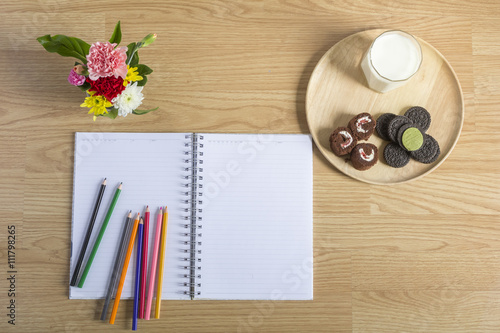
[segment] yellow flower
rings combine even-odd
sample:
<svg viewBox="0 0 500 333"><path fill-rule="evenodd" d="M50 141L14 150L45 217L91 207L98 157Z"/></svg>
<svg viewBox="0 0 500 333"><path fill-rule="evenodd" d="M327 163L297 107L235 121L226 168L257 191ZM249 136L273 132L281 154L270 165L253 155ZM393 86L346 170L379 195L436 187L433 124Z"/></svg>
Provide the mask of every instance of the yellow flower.
<svg viewBox="0 0 500 333"><path fill-rule="evenodd" d="M112 107L112 103L109 101L103 96L95 96L93 95L97 92L93 91L87 91L87 92L90 96L86 97L84 102L79 106L90 108L89 114L94 113L93 119L94 121L96 120L96 116L101 115L108 113L108 110L105 108Z"/></svg>
<svg viewBox="0 0 500 333"><path fill-rule="evenodd" d="M131 67L127 65L127 69L128 69L126 77L123 83L124 86L127 86L129 82L141 81L143 78L142 76L138 75L137 69L139 68L135 67Z"/></svg>

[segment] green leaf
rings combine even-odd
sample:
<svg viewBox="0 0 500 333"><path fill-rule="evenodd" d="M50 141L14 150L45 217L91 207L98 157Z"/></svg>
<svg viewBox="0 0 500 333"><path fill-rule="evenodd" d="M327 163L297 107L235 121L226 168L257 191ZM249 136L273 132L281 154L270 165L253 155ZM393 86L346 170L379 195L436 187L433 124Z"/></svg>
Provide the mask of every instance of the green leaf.
<svg viewBox="0 0 500 333"><path fill-rule="evenodd" d="M91 86L90 83L86 82L82 85L77 87L79 88L83 91L86 92L89 88L90 90Z"/></svg>
<svg viewBox="0 0 500 333"><path fill-rule="evenodd" d="M137 82L137 86L145 86L145 84L146 84L148 80L147 76L143 76L143 79L139 81L135 81Z"/></svg>
<svg viewBox="0 0 500 333"><path fill-rule="evenodd" d="M146 110L135 110L131 113L138 115L142 115L156 110L160 108L159 107L155 107L157 108Z"/></svg>
<svg viewBox="0 0 500 333"><path fill-rule="evenodd" d="M113 109L108 112L108 113L102 115L109 118L114 119L117 117L118 113L118 109L114 108Z"/></svg>
<svg viewBox="0 0 500 333"><path fill-rule="evenodd" d="M138 74L141 76L143 76L151 74L154 71L151 68L146 65L142 64L139 64L136 66L133 67L137 67Z"/></svg>
<svg viewBox="0 0 500 333"><path fill-rule="evenodd" d="M37 41L49 52L53 53L57 53L62 56L69 57L73 57L81 61L82 61L85 65L87 61L86 56L89 52L90 45L80 39L63 35L55 35L53 36L47 35L37 38Z"/></svg>
<svg viewBox="0 0 500 333"><path fill-rule="evenodd" d="M115 27L114 31L109 41L110 43L114 43L119 44L121 41L122 36L121 31L120 22L119 20Z"/></svg>
<svg viewBox="0 0 500 333"><path fill-rule="evenodd" d="M131 67L135 67L139 62L139 56L137 52L133 52L137 50L136 43L134 42L135 43L131 43L127 46L128 50L126 53L127 55L127 64ZM131 55L132 57L132 59L130 61Z"/></svg>

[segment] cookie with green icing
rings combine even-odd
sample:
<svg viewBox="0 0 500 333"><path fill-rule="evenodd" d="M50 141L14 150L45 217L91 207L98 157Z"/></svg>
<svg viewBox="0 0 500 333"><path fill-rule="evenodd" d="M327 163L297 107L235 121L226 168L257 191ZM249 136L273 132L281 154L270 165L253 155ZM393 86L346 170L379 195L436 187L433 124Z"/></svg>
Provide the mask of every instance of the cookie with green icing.
<svg viewBox="0 0 500 333"><path fill-rule="evenodd" d="M416 127L412 124L406 124L401 127L398 132L397 138L400 146L408 151L415 151L419 150L422 146L424 141L424 137L421 131Z"/></svg>

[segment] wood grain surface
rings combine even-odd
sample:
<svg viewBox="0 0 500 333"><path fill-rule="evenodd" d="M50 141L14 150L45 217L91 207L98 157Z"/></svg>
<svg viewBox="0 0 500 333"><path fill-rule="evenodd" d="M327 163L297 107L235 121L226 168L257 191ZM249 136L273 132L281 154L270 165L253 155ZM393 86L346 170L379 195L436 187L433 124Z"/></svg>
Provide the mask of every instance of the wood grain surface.
<svg viewBox="0 0 500 333"><path fill-rule="evenodd" d="M500 332L500 124L497 120L500 101L500 2L491 0L401 1L246 0L168 1L108 1L76 2L65 0L3 1L0 13L0 88L2 92L0 111L0 332L98 332L131 330L132 301L123 301L115 326L98 321L103 300L68 300L74 136L75 131L149 132L309 133L305 109L306 89L315 65L333 45L349 35L372 29L401 29L421 38L441 52L456 72L463 91L465 112L462 132L454 150L436 170L417 181L390 186L371 185L351 178L337 170L314 148L314 300L306 302L224 301L163 301L161 320L139 321L139 330L151 332ZM155 113L112 120L100 117L95 123L80 105L84 95L66 81L74 60L46 52L35 39L46 34L66 34L91 42L108 40L118 19L122 23L123 44L139 40L152 31L160 36L154 44L140 52L142 61L154 69L145 89L144 108L161 107ZM8 225L16 228L15 326L8 323L9 306Z"/></svg>

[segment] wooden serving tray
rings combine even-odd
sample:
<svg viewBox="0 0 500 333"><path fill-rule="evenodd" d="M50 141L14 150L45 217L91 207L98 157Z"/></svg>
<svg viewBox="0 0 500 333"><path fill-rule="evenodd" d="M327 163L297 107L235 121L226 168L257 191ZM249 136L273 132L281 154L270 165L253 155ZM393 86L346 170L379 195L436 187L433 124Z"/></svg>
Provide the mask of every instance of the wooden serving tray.
<svg viewBox="0 0 500 333"><path fill-rule="evenodd" d="M385 185L401 183L417 179L433 171L448 157L458 140L464 120L464 105L462 92L457 76L445 58L431 45L416 37L422 47L423 57L421 68L405 85L385 93L379 93L369 88L360 66L361 59L373 40L385 30L377 29L360 32L347 37L336 44L323 56L314 69L307 88L306 101L307 121L314 141L327 160L342 172L351 177L368 183ZM376 119L382 114L388 112L401 115L411 106L423 106L430 112L432 119L430 128L426 131L439 142L441 153L440 157L432 164L423 164L412 159L404 168L393 168L386 164L383 155L383 149L388 142L383 140L375 133L366 141L375 144L379 149L379 162L368 171L358 171L343 157L338 157L333 154L329 146L329 136L338 126L346 126L352 117L363 112L368 112Z"/></svg>

